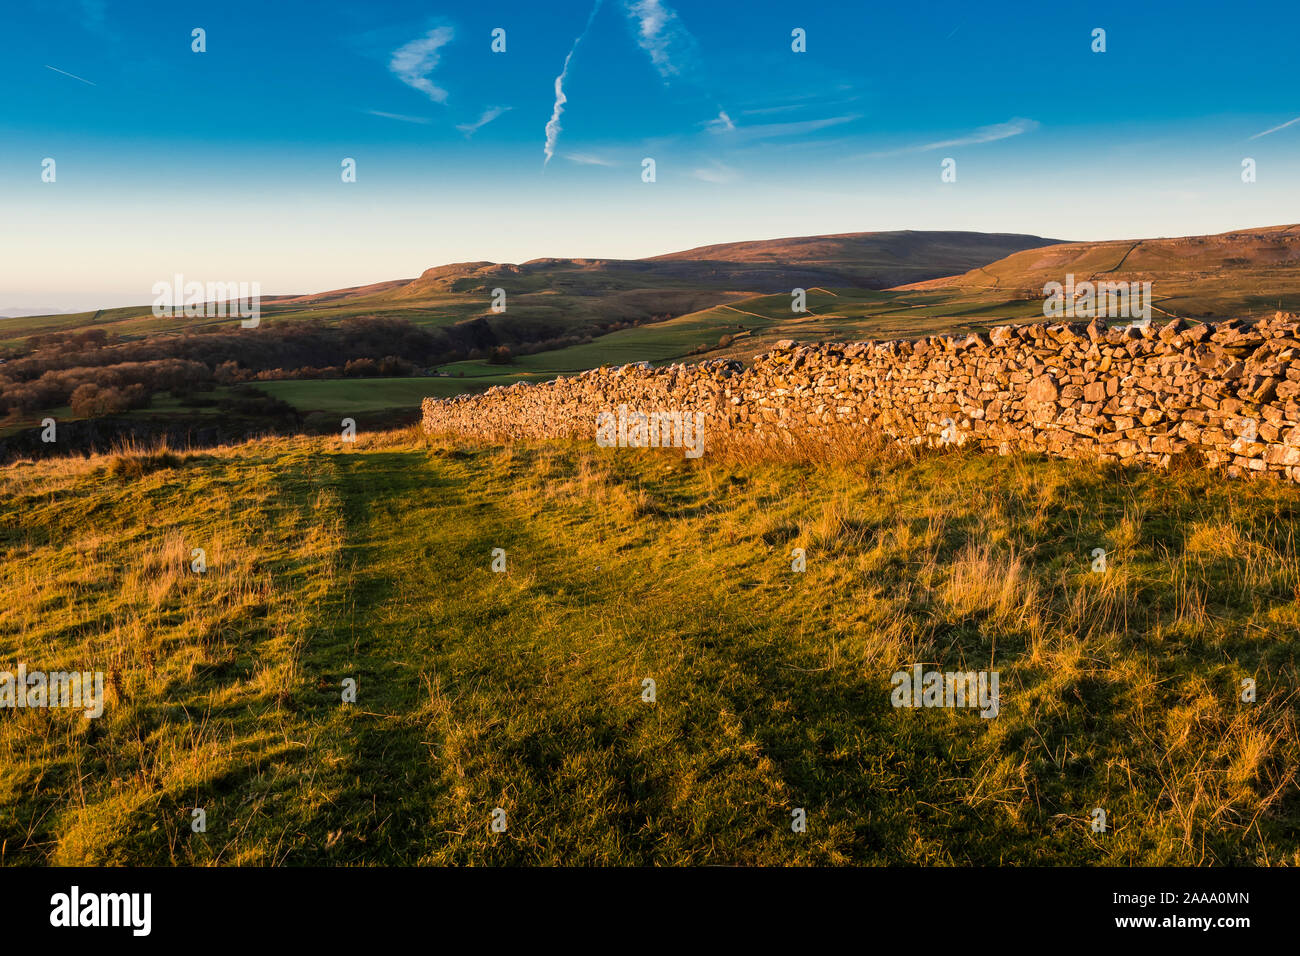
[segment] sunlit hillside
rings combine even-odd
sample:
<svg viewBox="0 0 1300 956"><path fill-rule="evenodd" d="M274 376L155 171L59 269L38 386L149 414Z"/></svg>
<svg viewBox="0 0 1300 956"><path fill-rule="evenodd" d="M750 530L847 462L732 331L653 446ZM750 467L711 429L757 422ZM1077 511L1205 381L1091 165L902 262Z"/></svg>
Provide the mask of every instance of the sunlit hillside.
<svg viewBox="0 0 1300 956"><path fill-rule="evenodd" d="M1109 864L1300 863L1299 708L1300 566L1294 533L1300 489L1277 482L1230 482L1203 471L1165 474L1035 458L811 449L790 461L718 446L699 458L564 442L497 448L446 442L407 431L339 438L280 438L197 452L149 452L17 463L0 471L0 668L103 670L108 697L102 718L51 708L0 713L0 863L1068 863ZM999 712L891 707L891 675L915 666L1000 673Z"/></svg>

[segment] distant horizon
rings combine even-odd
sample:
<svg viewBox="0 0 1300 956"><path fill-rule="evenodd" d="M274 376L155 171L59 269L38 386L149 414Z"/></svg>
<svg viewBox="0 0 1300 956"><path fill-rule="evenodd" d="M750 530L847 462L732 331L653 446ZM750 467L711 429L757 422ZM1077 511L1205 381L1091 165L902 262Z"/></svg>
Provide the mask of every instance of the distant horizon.
<svg viewBox="0 0 1300 956"><path fill-rule="evenodd" d="M473 256L429 264L414 274L373 278L306 290L278 291L262 290L263 299L314 295L351 288L358 288L385 282L410 282L428 269L460 263L487 262L498 264L519 265L547 259L633 261L684 252L703 247L754 242L772 242L825 236L874 234L894 232L999 234L1036 237L1055 243L1068 244L1158 240L1210 236L1263 230L1292 228L1299 223L1271 223L1263 225L1233 227L1216 232L1171 235L1121 236L1106 238L1062 238L1008 230L942 229L889 229L851 230L840 232L815 232L797 235L784 235L759 238L725 239L701 242L633 257L585 254L573 255L540 255L522 259L493 259ZM150 305L153 296L126 292L97 294L82 292L84 307L48 309L42 306L0 306L0 319L7 319L74 314L98 310Z"/></svg>

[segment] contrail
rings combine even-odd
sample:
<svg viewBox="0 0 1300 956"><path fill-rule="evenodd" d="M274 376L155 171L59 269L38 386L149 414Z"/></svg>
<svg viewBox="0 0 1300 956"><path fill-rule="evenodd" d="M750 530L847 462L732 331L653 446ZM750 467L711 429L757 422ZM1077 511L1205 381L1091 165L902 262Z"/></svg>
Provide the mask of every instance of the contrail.
<svg viewBox="0 0 1300 956"><path fill-rule="evenodd" d="M1273 133L1290 126L1300 121L1300 116L1273 128L1254 135L1247 139L1253 140Z"/></svg>
<svg viewBox="0 0 1300 956"><path fill-rule="evenodd" d="M52 66L45 65L45 67L54 71L78 80L89 85L95 86L96 84L90 81Z"/></svg>
<svg viewBox="0 0 1300 956"><path fill-rule="evenodd" d="M588 33L596 15L601 7L603 0L596 0L583 31L575 40L564 62L561 74L555 80L556 98L552 116L545 127L546 138L544 166L548 164L553 155L561 128L559 120L567 99L563 91L563 85L572 57L578 46Z"/></svg>

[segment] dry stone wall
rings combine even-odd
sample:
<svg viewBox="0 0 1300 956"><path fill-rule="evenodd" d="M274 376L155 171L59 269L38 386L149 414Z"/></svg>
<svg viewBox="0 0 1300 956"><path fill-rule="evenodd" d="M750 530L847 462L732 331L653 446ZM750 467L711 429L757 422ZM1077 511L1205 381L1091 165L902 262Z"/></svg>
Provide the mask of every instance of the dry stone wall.
<svg viewBox="0 0 1300 956"><path fill-rule="evenodd" d="M973 442L990 451L1036 450L1063 457L1089 457L1166 466L1178 455L1239 475L1272 474L1300 481L1300 316L1282 313L1258 323L1189 324L1178 318L1162 326L1107 328L1103 322L1006 326L962 337L925 337L917 340L805 345L785 340L746 368L735 362L707 362L693 366L603 368L542 384L496 387L482 394L423 402L424 430L485 438L595 437L597 416L625 405L629 411L703 412L706 437L719 431L820 427L839 422L862 426L903 442Z"/></svg>

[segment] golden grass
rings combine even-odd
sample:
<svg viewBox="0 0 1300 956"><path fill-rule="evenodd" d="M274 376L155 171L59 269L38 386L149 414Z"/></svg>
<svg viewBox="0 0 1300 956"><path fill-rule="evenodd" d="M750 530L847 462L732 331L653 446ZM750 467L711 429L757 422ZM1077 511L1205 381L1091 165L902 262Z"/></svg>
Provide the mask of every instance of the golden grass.
<svg viewBox="0 0 1300 956"><path fill-rule="evenodd" d="M0 471L0 660L106 669L111 701L99 723L58 711L0 713L1 861L69 863L973 863L1300 863L1300 739L1295 688L1300 666L1300 567L1292 531L1300 490L1279 484L1217 482L1203 471L1164 475L1041 458L809 443L794 435L763 448L711 445L699 461L670 450L601 449L583 442L488 444L432 439L409 430L357 438L275 439L178 456L181 463L114 476L110 456L15 465ZM941 669L998 669L1004 694L999 716L893 710L888 703L890 673L918 662ZM804 806L814 824L804 840L789 833L789 809ZM509 811L509 839L494 838L485 822L496 805ZM340 680L359 678L359 705L340 705ZM208 834L190 831L191 808L208 809ZM1093 834L1090 813L1105 807L1113 830ZM491 548L508 550L508 573L489 570ZM654 706L639 698L645 677L659 686ZM1107 550L1106 572L1090 568L1095 547ZM1257 681L1256 701L1240 699L1246 678ZM193 571L194 548L205 549L207 571ZM806 570L792 570L792 549L806 551Z"/></svg>

